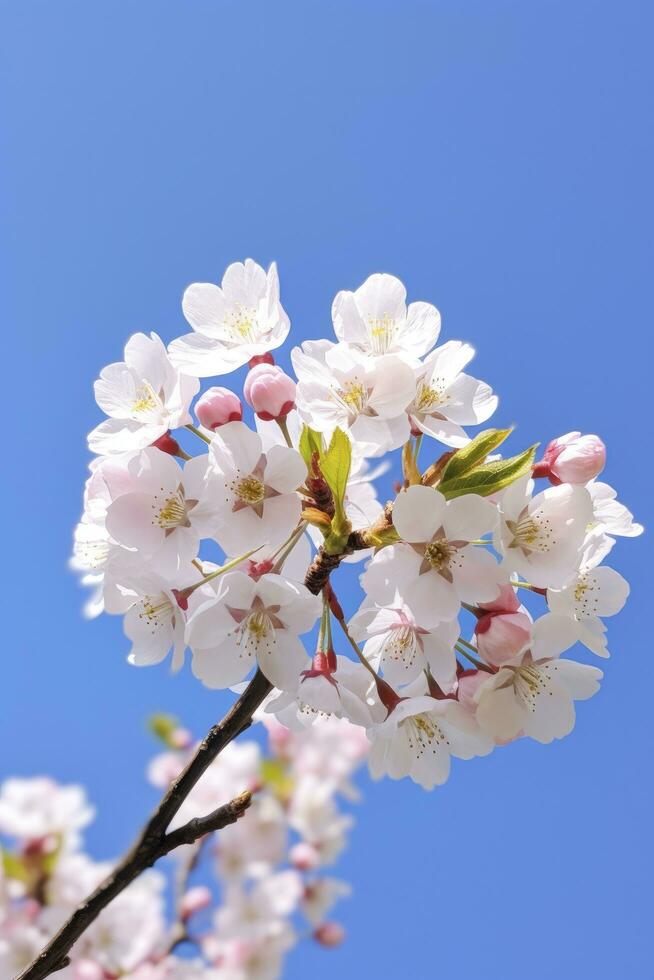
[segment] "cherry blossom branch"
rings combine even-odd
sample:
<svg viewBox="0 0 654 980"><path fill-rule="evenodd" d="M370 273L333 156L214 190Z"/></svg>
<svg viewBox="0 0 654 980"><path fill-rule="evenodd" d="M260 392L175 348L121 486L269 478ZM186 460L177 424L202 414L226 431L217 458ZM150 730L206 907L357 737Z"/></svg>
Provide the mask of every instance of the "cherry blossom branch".
<svg viewBox="0 0 654 980"><path fill-rule="evenodd" d="M204 817L196 818L168 834L168 826L196 783L223 748L251 724L252 715L272 688L261 672L257 671L249 685L224 718L211 729L184 770L170 787L131 849L95 891L80 905L32 963L16 980L41 980L69 964L68 952L105 907L143 872L160 858L182 844L191 843L200 837L235 822L241 817L250 804L250 793L243 794Z"/></svg>
<svg viewBox="0 0 654 980"><path fill-rule="evenodd" d="M226 746L251 725L253 715L273 687L259 669L252 680L224 718L210 730L181 774L171 785L131 849L101 884L75 911L37 957L15 980L41 980L69 964L69 950L107 905L143 872L161 857L182 844L188 844L239 819L250 804L250 793L243 794L204 817L195 818L176 830L168 833L168 827L184 801L205 771ZM352 532L342 553L330 556L321 548L305 575L305 586L317 596L329 580L329 576L346 555L359 548L367 547L362 533Z"/></svg>

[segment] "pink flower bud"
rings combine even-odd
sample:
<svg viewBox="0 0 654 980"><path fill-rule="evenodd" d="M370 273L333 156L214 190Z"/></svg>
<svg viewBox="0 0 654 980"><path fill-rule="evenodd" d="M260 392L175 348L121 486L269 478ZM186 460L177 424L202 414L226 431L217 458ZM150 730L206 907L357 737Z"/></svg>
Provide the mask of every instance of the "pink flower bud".
<svg viewBox="0 0 654 980"><path fill-rule="evenodd" d="M482 670L468 670L461 674L458 679L458 685L457 692L459 703L470 712L474 714L476 707L475 695L480 687L489 680L492 675L486 671Z"/></svg>
<svg viewBox="0 0 654 980"><path fill-rule="evenodd" d="M195 413L201 425L211 430L215 429L229 422L242 420L242 404L237 395L228 389L221 387L212 387L203 394L195 405Z"/></svg>
<svg viewBox="0 0 654 980"><path fill-rule="evenodd" d="M193 737L190 731L180 727L172 731L169 737L170 746L179 750L190 748L193 743Z"/></svg>
<svg viewBox="0 0 654 980"><path fill-rule="evenodd" d="M262 363L252 368L247 375L244 385L244 395L247 402L254 410L258 417L266 421L284 418L295 406L295 399L296 387L295 382L277 366Z"/></svg>
<svg viewBox="0 0 654 980"><path fill-rule="evenodd" d="M74 980L103 980L106 976L104 969L100 965L89 959L77 960L71 967L72 973Z"/></svg>
<svg viewBox="0 0 654 980"><path fill-rule="evenodd" d="M579 432L572 432L551 441L546 448L542 460L533 467L534 477L547 477L555 486L564 482L574 484L584 484L596 477L603 470L606 459L606 451L603 441L596 435L583 435Z"/></svg>
<svg viewBox="0 0 654 980"><path fill-rule="evenodd" d="M153 448L157 448L161 451L174 456L178 456L180 453L180 447L178 442L171 435L169 431L161 436L151 444Z"/></svg>
<svg viewBox="0 0 654 980"><path fill-rule="evenodd" d="M197 886L189 889L184 895L181 902L180 909L182 919L186 920L198 912L210 906L212 902L212 895L210 889L205 886Z"/></svg>
<svg viewBox="0 0 654 980"><path fill-rule="evenodd" d="M320 865L320 857L319 853L314 846L307 842L301 841L296 844L290 849L289 854L290 862L297 870L304 871L308 871L313 870Z"/></svg>
<svg viewBox="0 0 654 980"><path fill-rule="evenodd" d="M341 924L334 922L325 922L316 929L313 934L313 938L321 945L325 947L333 948L341 945L345 937L345 929Z"/></svg>
<svg viewBox="0 0 654 980"><path fill-rule="evenodd" d="M509 613L489 613L478 620L475 630L478 651L487 662L496 666L501 666L515 658L526 646L529 642L531 637L531 624L527 614L516 612Z"/></svg>
<svg viewBox="0 0 654 980"><path fill-rule="evenodd" d="M479 608L487 612L500 613L517 612L521 606L516 591L510 583L506 583L501 586L499 597L490 602L479 604Z"/></svg>

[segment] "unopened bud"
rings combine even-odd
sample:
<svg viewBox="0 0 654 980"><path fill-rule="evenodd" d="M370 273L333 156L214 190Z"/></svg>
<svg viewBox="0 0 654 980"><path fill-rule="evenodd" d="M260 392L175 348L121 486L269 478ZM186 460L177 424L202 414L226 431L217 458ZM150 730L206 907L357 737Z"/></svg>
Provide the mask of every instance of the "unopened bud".
<svg viewBox="0 0 654 980"><path fill-rule="evenodd" d="M490 602L480 603L478 607L486 612L501 613L517 612L520 607L520 602L513 585L509 583L506 583L501 586L499 596Z"/></svg>
<svg viewBox="0 0 654 980"><path fill-rule="evenodd" d="M249 371L244 384L244 395L247 402L253 409L259 418L267 421L285 418L295 406L296 384L281 368L274 365L266 364L258 364Z"/></svg>
<svg viewBox="0 0 654 980"><path fill-rule="evenodd" d="M531 638L531 623L529 618L526 614L518 612L508 613L489 613L481 617L477 622L475 630L477 648L480 654L487 662L496 666L500 666L514 659L528 644Z"/></svg>
<svg viewBox="0 0 654 980"><path fill-rule="evenodd" d="M201 425L208 429L213 430L229 422L242 420L242 404L237 395L228 389L221 387L212 387L203 394L195 405L195 413Z"/></svg>
<svg viewBox="0 0 654 980"><path fill-rule="evenodd" d="M73 980L103 980L106 976L104 969L97 963L88 959L81 959L73 963L70 968L72 972L72 976Z"/></svg>
<svg viewBox="0 0 654 980"><path fill-rule="evenodd" d="M345 929L341 924L334 922L325 922L316 929L313 934L313 938L321 945L325 947L332 948L341 945L345 937Z"/></svg>
<svg viewBox="0 0 654 980"><path fill-rule="evenodd" d="M316 869L320 864L320 855L316 848L308 842L302 841L296 844L290 849L289 854L290 862L297 870L304 871L310 871Z"/></svg>
<svg viewBox="0 0 654 980"><path fill-rule="evenodd" d="M172 748L180 750L189 748L193 743L193 737L190 731L181 727L172 731L169 738L169 743Z"/></svg>
<svg viewBox="0 0 654 980"><path fill-rule="evenodd" d="M603 470L606 460L606 452L605 445L599 437L593 434L583 435L579 432L571 432L550 442L544 452L543 459L533 467L533 477L547 477L555 486L561 483L584 484L596 477Z"/></svg>
<svg viewBox="0 0 654 980"><path fill-rule="evenodd" d="M171 436L169 430L151 444L153 448L156 448L172 456L180 456L180 447L178 441Z"/></svg>
<svg viewBox="0 0 654 980"><path fill-rule="evenodd" d="M459 675L457 687L457 695L459 703L470 712L474 713L476 709L475 695L480 687L489 680L492 675L484 670L468 670Z"/></svg>
<svg viewBox="0 0 654 980"><path fill-rule="evenodd" d="M184 895L181 902L180 907L181 918L185 921L198 912L210 906L212 902L212 895L210 889L205 886L196 886L189 889Z"/></svg>

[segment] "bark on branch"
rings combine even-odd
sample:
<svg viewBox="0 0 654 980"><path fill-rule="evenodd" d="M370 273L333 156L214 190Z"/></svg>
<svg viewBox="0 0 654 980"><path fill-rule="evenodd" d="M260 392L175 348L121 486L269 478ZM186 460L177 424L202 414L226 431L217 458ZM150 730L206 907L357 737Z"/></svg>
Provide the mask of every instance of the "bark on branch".
<svg viewBox="0 0 654 980"><path fill-rule="evenodd" d="M250 794L244 794L206 816L193 819L180 828L168 833L170 823L199 779L225 746L250 726L253 714L273 687L258 669L251 682L222 720L212 727L181 774L171 785L132 847L95 891L82 902L33 962L15 980L42 980L69 964L68 954L75 943L109 903L159 858L180 845L191 843L206 834L236 821L250 805ZM357 539L354 532L343 555L337 556L326 555L321 548L305 577L305 586L317 596L328 580L331 573L346 554L366 545Z"/></svg>

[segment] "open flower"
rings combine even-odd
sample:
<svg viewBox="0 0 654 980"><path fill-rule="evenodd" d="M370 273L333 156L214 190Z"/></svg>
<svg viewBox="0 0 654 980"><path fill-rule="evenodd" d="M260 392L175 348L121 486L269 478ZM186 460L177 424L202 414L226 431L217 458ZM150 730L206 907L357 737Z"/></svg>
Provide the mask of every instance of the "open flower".
<svg viewBox="0 0 654 980"><path fill-rule="evenodd" d="M286 446L274 445L264 455L260 436L241 422L233 422L221 427L214 435L210 449L209 491L221 525L217 533L218 541L227 554L235 556L265 543L271 545L282 543L296 526L300 518L301 502L296 490L306 478L306 465L297 451Z"/></svg>
<svg viewBox="0 0 654 980"><path fill-rule="evenodd" d="M349 718L354 724L367 725L372 721L366 701L366 695L369 688L370 675L361 664L355 663L345 657L337 657L331 650L327 652L317 652L312 661L300 672L295 690L285 691L268 703L266 711L273 714L292 731L301 731L318 720L323 720L328 717Z"/></svg>
<svg viewBox="0 0 654 980"><path fill-rule="evenodd" d="M75 785L59 786L50 779L42 777L27 779L14 778L4 781L0 793L0 833L19 840L27 847L43 846L45 850L55 850L59 847L74 850L80 839L79 831L91 822L95 813L94 808L89 805L83 788Z"/></svg>
<svg viewBox="0 0 654 980"><path fill-rule="evenodd" d="M206 492L207 455L199 456L188 462L182 470L172 457L151 447L129 459L121 471L106 476L113 501L107 509L106 526L111 537L120 544L135 551L164 577L174 577L197 556L201 538L212 536L217 522L217 514Z"/></svg>
<svg viewBox="0 0 654 980"><path fill-rule="evenodd" d="M533 481L523 477L502 493L500 504L502 518L494 541L496 549L503 555L506 570L519 572L537 587L562 588L574 575L579 565L582 545L592 518L591 496L584 487L563 484L549 488L532 498Z"/></svg>
<svg viewBox="0 0 654 980"><path fill-rule="evenodd" d="M215 594L211 584L202 585L192 591L188 598L154 573L146 573L139 576L124 575L118 588L129 607L124 617L124 633L133 642L127 661L136 666L150 666L162 662L172 649L172 669L174 673L183 667L185 644L186 615ZM195 584L201 578L196 569L190 566L186 582Z"/></svg>
<svg viewBox="0 0 654 980"><path fill-rule="evenodd" d="M476 425L487 420L497 408L498 400L489 385L461 372L474 355L474 350L470 345L455 341L450 341L432 352L416 370L417 393L408 408L408 412L412 428L435 438L446 445L459 448L470 440L461 426Z"/></svg>
<svg viewBox="0 0 654 980"><path fill-rule="evenodd" d="M335 333L339 339L370 355L398 354L418 358L434 347L440 331L441 319L439 312L433 305L423 302L414 302L406 307L406 289L400 280L390 274L372 274L356 291L342 291L337 294L332 305L332 315Z"/></svg>
<svg viewBox="0 0 654 980"><path fill-rule="evenodd" d="M296 399L299 415L318 432L330 433L337 427L347 430L362 456L376 456L399 447L408 439L410 429L405 410L415 394L415 381L413 369L394 354L373 358L343 344L333 345L326 341L307 342L292 351L292 361L298 380Z"/></svg>
<svg viewBox="0 0 654 980"><path fill-rule="evenodd" d="M587 699L597 692L603 673L596 668L560 658L560 654L575 642L576 632L572 623L564 617L551 614L542 617L533 625L531 648L512 664L505 666L477 687L474 698L477 705L476 718L482 729L503 742L524 734L544 744L569 734L575 723L574 700Z"/></svg>
<svg viewBox="0 0 654 980"><path fill-rule="evenodd" d="M370 773L375 780L387 775L394 779L410 776L412 780L427 790L445 782L449 776L451 756L465 759L488 754L493 748L492 739L480 732L473 716L455 701L450 699L438 700L426 695L401 699L384 721L368 729L367 734L372 744L369 760Z"/></svg>
<svg viewBox="0 0 654 980"><path fill-rule="evenodd" d="M185 317L195 331L172 342L169 348L170 358L179 370L196 377L205 377L225 374L245 364L253 357L261 355L280 346L286 338L290 327L290 321L280 302L278 277L276 265L272 263L267 273L250 258L243 263L233 263L226 269L221 287L208 283L196 283L188 287L184 294L182 306Z"/></svg>
<svg viewBox="0 0 654 980"><path fill-rule="evenodd" d="M614 536L634 537L642 534L644 530L643 526L633 520L633 514L622 504L617 499L617 491L607 483L592 481L586 486L592 500L592 519L589 530L605 535L607 554L615 543Z"/></svg>
<svg viewBox="0 0 654 980"><path fill-rule="evenodd" d="M90 433L88 439L90 451L104 455L133 451L149 446L169 430L190 423L189 405L199 388L199 383L194 379L180 374L171 363L163 343L155 332L149 335L138 333L130 338L125 348L125 361L111 364L104 368L94 386L96 401L109 418Z"/></svg>
<svg viewBox="0 0 654 980"><path fill-rule="evenodd" d="M282 690L293 690L308 659L299 635L311 629L321 611L321 602L303 586L274 573L265 574L256 581L243 572L233 571L221 576L216 596L201 605L189 618L186 639L193 652L193 673L209 688L226 688L243 680L257 663L271 683Z"/></svg>
<svg viewBox="0 0 654 980"><path fill-rule="evenodd" d="M422 592L412 598L410 588L405 601L398 593L391 606L364 605L349 622L349 629L355 640L364 641L363 654L375 670L381 670L385 678L393 687L411 682L427 668L442 687L454 684L456 670L454 646L459 636L459 625L456 619L446 622L440 622L432 600Z"/></svg>
<svg viewBox="0 0 654 980"><path fill-rule="evenodd" d="M393 506L393 523L404 543L383 549L373 560L363 579L364 590L374 589L380 603L387 604L392 601L396 583L401 583L400 592L411 595L411 601L431 605L439 621L455 619L461 602L490 601L498 595L500 575L497 563L491 554L482 547L470 543L494 528L497 518L497 509L490 502L475 494L467 494L448 502L438 490L416 484L399 493ZM381 577L388 583L386 589L379 581ZM388 564L396 560L396 569Z"/></svg>
<svg viewBox="0 0 654 980"><path fill-rule="evenodd" d="M628 582L616 571L610 567L597 565L604 555L603 537L593 535L585 548L578 574L562 589L547 589L547 603L552 613L568 617L576 623L578 640L598 656L609 657L606 636L606 628L601 618L615 615L623 608L630 591Z"/></svg>

